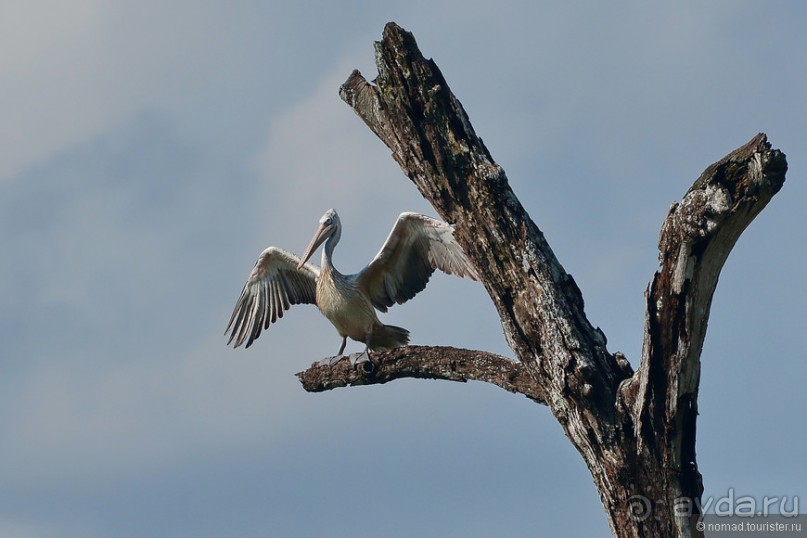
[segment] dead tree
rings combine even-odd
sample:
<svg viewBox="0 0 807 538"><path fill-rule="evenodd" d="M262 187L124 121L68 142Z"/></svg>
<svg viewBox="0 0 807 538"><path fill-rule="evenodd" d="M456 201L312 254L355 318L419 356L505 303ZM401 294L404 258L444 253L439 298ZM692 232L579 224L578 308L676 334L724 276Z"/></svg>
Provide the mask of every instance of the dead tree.
<svg viewBox="0 0 807 538"><path fill-rule="evenodd" d="M475 265L503 323L505 336L518 361L484 352L442 347L406 347L375 355L372 362L356 367L344 361L331 367L317 364L298 375L306 390L319 391L351 385L376 384L403 377L486 381L548 406L588 466L603 503L612 532L617 536L700 536L695 527L703 488L695 451L701 352L712 298L723 264L740 234L783 185L787 168L785 155L771 146L763 133L707 168L678 203L673 204L662 225L659 242L659 267L647 289L642 355L637 372L622 354L608 352L605 335L586 318L581 291L556 258L543 235L511 189L503 169L495 163L434 62L422 56L411 33L390 22L376 46L377 79L370 84L355 70L339 90L342 97L392 152L392 156L438 213L456 227L455 235Z"/></svg>

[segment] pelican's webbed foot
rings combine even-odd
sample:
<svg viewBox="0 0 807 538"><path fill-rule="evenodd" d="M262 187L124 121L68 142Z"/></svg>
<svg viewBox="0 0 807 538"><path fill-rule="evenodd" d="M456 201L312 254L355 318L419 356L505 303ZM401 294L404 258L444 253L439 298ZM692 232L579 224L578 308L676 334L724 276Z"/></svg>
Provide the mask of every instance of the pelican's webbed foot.
<svg viewBox="0 0 807 538"><path fill-rule="evenodd" d="M359 366L364 363L372 361L370 355L369 350L365 350L364 352L357 354L356 353L354 365Z"/></svg>
<svg viewBox="0 0 807 538"><path fill-rule="evenodd" d="M342 360L347 359L349 360L349 356L340 354L329 357L327 357L315 363L318 366L325 366L332 367Z"/></svg>
<svg viewBox="0 0 807 538"><path fill-rule="evenodd" d="M327 357L314 364L321 366L333 367L341 361L346 360L352 365L356 367L361 367L367 369L364 363L373 363L368 349L360 353L355 353L347 355L339 354L331 357Z"/></svg>

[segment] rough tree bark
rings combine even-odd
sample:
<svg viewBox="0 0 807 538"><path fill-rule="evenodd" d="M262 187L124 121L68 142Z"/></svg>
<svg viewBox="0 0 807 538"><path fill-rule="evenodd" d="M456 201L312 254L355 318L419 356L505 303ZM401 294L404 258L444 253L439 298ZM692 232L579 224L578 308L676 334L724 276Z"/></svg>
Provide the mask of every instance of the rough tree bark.
<svg viewBox="0 0 807 538"><path fill-rule="evenodd" d="M694 453L701 352L712 298L721 268L740 234L782 186L787 168L785 155L771 147L763 133L704 170L680 202L672 206L662 226L659 243L660 266L647 290L643 350L639 368L635 373L624 355L607 351L605 335L586 319L581 291L556 258L543 235L510 188L504 170L495 163L434 62L423 57L411 33L390 22L376 46L377 79L370 84L355 70L340 89L340 95L391 150L392 156L438 213L456 227L455 235L475 265L502 321L506 337L518 361L483 352L448 348L405 347L374 355L372 362L355 367L343 361L331 367L317 363L298 375L307 390L316 391L351 385L382 383L402 377L487 381L547 405L585 461L597 487L614 536L699 536L695 528L703 486Z"/></svg>

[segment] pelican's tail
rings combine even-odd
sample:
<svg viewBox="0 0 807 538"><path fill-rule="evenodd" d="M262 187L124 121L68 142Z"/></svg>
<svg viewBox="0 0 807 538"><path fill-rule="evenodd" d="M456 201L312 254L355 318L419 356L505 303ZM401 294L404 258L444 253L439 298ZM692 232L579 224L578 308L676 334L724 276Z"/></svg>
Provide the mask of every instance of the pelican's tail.
<svg viewBox="0 0 807 538"><path fill-rule="evenodd" d="M368 343L369 348L374 351L384 351L408 344L409 340L409 330L395 326L380 324L374 328Z"/></svg>

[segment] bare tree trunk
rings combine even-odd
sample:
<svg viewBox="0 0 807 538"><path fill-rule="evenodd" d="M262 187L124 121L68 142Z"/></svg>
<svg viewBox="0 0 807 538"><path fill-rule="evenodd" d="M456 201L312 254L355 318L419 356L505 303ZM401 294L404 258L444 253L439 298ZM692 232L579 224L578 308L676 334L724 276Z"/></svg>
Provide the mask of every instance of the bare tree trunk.
<svg viewBox="0 0 807 538"><path fill-rule="evenodd" d="M495 163L433 61L423 58L411 34L391 22L376 46L377 79L370 83L354 70L339 93L390 150L404 172L444 219L456 226L455 236L471 257L502 320L506 338L519 362L483 352L445 348L401 348L375 356L371 365L355 368L343 362L331 367L316 364L298 375L307 390L322 390L349 385L381 383L402 377L487 381L548 406L588 465L615 536L687 536L701 534L694 530L703 488L694 453L701 352L713 293L723 264L739 235L783 185L787 166L784 154L772 148L763 133L705 170L679 203L672 206L662 228L659 245L660 267L647 290L643 353L636 373L623 355L607 351L605 335L588 321L580 289L556 258L543 235L510 188L504 171Z"/></svg>

